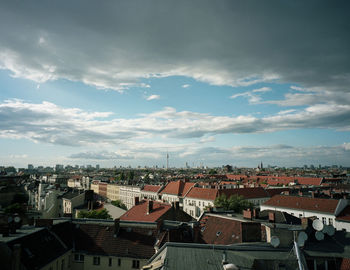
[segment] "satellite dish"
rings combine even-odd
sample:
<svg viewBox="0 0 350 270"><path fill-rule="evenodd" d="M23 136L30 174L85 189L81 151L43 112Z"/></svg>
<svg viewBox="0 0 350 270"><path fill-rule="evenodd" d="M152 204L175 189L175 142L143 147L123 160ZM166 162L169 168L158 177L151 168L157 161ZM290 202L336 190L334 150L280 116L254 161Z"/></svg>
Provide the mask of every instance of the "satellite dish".
<svg viewBox="0 0 350 270"><path fill-rule="evenodd" d="M335 228L331 225L326 226L328 227L327 233L329 236L333 236L335 233Z"/></svg>
<svg viewBox="0 0 350 270"><path fill-rule="evenodd" d="M317 231L322 231L324 227L324 224L320 221L322 220L316 219L315 219L312 224L313 228Z"/></svg>
<svg viewBox="0 0 350 270"><path fill-rule="evenodd" d="M280 241L278 237L277 236L273 236L272 235L271 240L270 242L272 246L276 248L277 247L280 245Z"/></svg>
<svg viewBox="0 0 350 270"><path fill-rule="evenodd" d="M299 239L304 240L302 241L306 241L308 239L308 235L303 231L299 233L298 238Z"/></svg>
<svg viewBox="0 0 350 270"><path fill-rule="evenodd" d="M19 223L21 219L19 218L21 217L16 216L14 219L15 222L18 223Z"/></svg>
<svg viewBox="0 0 350 270"><path fill-rule="evenodd" d="M317 231L315 234L316 239L319 241L323 240L324 238L324 233L320 232L322 231Z"/></svg>

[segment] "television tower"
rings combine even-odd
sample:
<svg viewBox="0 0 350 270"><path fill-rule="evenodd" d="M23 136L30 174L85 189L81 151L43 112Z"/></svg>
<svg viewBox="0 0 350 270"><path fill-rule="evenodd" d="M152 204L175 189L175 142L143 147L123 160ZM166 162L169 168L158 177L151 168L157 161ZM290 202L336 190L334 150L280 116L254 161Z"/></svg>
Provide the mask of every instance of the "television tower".
<svg viewBox="0 0 350 270"><path fill-rule="evenodd" d="M168 151L166 156L167 160L166 168L168 171L169 165L169 156Z"/></svg>

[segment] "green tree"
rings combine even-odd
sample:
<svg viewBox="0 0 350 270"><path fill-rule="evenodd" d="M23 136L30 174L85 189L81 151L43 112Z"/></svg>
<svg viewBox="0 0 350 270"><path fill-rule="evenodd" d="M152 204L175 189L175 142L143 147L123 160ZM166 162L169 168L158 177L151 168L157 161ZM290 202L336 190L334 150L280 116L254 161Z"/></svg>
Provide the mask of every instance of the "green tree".
<svg viewBox="0 0 350 270"><path fill-rule="evenodd" d="M83 218L100 219L112 219L112 217L111 217L106 209L102 209L100 210L82 211L81 210L78 214L78 218Z"/></svg>
<svg viewBox="0 0 350 270"><path fill-rule="evenodd" d="M121 202L121 200L114 200L116 201L111 201L111 204L117 207L121 208L125 210L127 210L127 209L126 205Z"/></svg>
<svg viewBox="0 0 350 270"><path fill-rule="evenodd" d="M225 210L232 210L236 212L237 213L241 213L245 209L252 208L254 207L253 203L250 202L244 199L244 197L236 194L233 195L228 198L225 194L223 194L216 198L214 202L214 206L218 208L222 208Z"/></svg>
<svg viewBox="0 0 350 270"><path fill-rule="evenodd" d="M215 169L210 169L209 173L210 175L214 175L218 173L217 172Z"/></svg>

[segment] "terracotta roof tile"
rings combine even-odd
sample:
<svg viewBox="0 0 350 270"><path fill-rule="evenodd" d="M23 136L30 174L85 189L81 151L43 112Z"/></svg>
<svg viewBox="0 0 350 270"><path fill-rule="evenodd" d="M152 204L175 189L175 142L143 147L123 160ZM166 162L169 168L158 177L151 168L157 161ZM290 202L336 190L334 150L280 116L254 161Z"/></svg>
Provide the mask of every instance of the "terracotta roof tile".
<svg viewBox="0 0 350 270"><path fill-rule="evenodd" d="M200 220L201 234L201 243L211 244L228 245L236 243L248 242L255 241L261 241L261 225L258 223L249 222L245 222L229 219L229 218L206 215Z"/></svg>
<svg viewBox="0 0 350 270"><path fill-rule="evenodd" d="M159 191L162 187L163 186L157 185L145 185L142 191L156 192L160 192Z"/></svg>
<svg viewBox="0 0 350 270"><path fill-rule="evenodd" d="M189 190L189 189L195 185L195 183L187 182L181 181L183 180L179 180L177 181L173 181L168 183L161 193L164 194L170 194L180 196L184 196Z"/></svg>
<svg viewBox="0 0 350 270"><path fill-rule="evenodd" d="M289 208L294 209L314 211L334 214L339 201L332 199L315 198L296 196L276 195L262 205L277 207Z"/></svg>
<svg viewBox="0 0 350 270"><path fill-rule="evenodd" d="M242 196L246 199L260 198L264 198L269 197L266 191L261 187L258 187L254 188L242 188L228 189L224 189L218 190L218 196L224 194L228 197L232 196L233 195L237 195Z"/></svg>
<svg viewBox="0 0 350 270"><path fill-rule="evenodd" d="M125 228L120 228L118 235L114 237L115 232L114 230L114 226L109 225L91 224L80 224L78 229L75 229L75 246L76 250L85 252L89 254L104 255L108 255L124 257L149 258L154 254L154 250L153 246L155 242L155 231L149 229L137 228L133 228L129 231ZM149 235L149 231L153 231L151 235Z"/></svg>
<svg viewBox="0 0 350 270"><path fill-rule="evenodd" d="M216 200L214 199L218 196L217 195L218 190L216 189L205 188L193 187L188 193L186 196L186 198L193 198L207 200Z"/></svg>
<svg viewBox="0 0 350 270"><path fill-rule="evenodd" d="M147 215L147 210L148 200L144 200L139 203L139 204L134 206L120 217L120 220L127 221L136 221L151 222L155 222L162 217L165 213L171 209L171 205L169 204L153 201L153 210L148 214Z"/></svg>

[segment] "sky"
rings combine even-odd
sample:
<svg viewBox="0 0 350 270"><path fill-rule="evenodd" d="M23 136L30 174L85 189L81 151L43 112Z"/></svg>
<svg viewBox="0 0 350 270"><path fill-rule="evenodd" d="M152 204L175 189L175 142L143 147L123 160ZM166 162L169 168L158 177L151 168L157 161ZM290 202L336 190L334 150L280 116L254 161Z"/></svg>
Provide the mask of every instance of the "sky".
<svg viewBox="0 0 350 270"><path fill-rule="evenodd" d="M288 1L230 0L170 1L166 0L130 1L14 1L0 2L0 166L26 167L30 164L41 166L98 164L102 167L125 166L165 166L168 152L170 167L199 166L221 166L227 164L240 167L255 167L261 162L275 166L332 165L350 166L350 22L348 1Z"/></svg>

